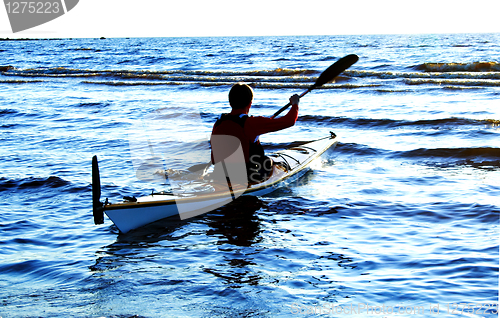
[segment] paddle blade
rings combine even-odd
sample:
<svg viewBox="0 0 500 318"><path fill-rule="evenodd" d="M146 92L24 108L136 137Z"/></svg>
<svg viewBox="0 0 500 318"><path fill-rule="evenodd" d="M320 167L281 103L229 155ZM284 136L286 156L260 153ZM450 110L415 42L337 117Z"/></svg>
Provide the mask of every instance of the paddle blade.
<svg viewBox="0 0 500 318"><path fill-rule="evenodd" d="M316 81L310 88L310 90L321 86L333 80L340 74L351 66L358 61L359 57L354 54L350 54L340 59L329 67L320 75Z"/></svg>
<svg viewBox="0 0 500 318"><path fill-rule="evenodd" d="M94 220L95 224L103 224L104 222L103 210L102 205L104 205L100 202L101 192L101 188L99 171L98 164L97 156L94 155L92 159L92 186L93 208L93 212Z"/></svg>

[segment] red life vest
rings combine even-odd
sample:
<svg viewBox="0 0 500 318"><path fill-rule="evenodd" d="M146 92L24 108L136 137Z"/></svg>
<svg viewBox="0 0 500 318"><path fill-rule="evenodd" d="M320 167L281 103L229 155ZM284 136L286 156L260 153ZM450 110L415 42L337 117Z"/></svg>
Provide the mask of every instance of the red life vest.
<svg viewBox="0 0 500 318"><path fill-rule="evenodd" d="M213 128L212 135L232 136L238 139L243 151L243 155L247 171L249 177L257 171L260 172L265 165L265 161L269 159L265 156L263 147L261 146L258 136L255 140L251 140L245 133L245 123L248 117L246 114L236 115L226 114L222 114L220 118L215 123ZM215 164L223 160L227 162L227 158L235 151L237 147L229 142L225 145L213 147L214 137L211 138L212 148L212 163ZM218 148L216 152L214 152L214 148Z"/></svg>

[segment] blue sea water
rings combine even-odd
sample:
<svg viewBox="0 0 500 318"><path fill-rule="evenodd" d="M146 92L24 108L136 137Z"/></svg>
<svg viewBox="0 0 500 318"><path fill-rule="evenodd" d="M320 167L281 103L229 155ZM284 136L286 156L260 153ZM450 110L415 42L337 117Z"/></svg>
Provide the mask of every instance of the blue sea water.
<svg viewBox="0 0 500 318"><path fill-rule="evenodd" d="M427 35L87 39L0 41L0 266L0 317L287 317L291 316L430 317L493 317L497 316L499 275L500 151L500 34L443 34ZM270 115L287 103L288 97L307 88L323 70L343 56L355 53L361 59L334 82L302 98L298 123L292 128L260 137L268 150L284 149L293 142L320 138L334 131L339 137L339 146L325 154L299 182L264 197L242 197L229 205L192 219L161 221L122 235L108 218L103 225L94 225L91 202L91 157L96 154L100 161L102 196L117 203L124 195L142 195L163 190L167 185L139 181L133 169L146 135L151 149L166 156L168 168L180 169L208 160L207 137L218 114L228 111L227 94L231 84L241 81L253 84L256 94L251 114Z"/></svg>

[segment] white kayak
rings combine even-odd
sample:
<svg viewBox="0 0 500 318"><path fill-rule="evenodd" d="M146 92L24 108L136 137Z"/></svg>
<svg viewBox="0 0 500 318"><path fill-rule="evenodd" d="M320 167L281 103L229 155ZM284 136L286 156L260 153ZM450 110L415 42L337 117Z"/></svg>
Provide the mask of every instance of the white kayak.
<svg viewBox="0 0 500 318"><path fill-rule="evenodd" d="M293 182L305 174L311 163L329 149L335 147L338 138L332 132L330 136L302 144L299 146L272 153L267 155L275 162L269 177L264 181L243 186L235 184L229 186L224 182L211 180L206 177L202 179L188 182L171 192L153 193L149 195L116 203L110 203L107 198L105 203L100 203L100 188L99 171L97 165L97 160L94 155L93 170L93 183L94 219L96 224L103 223L103 211L122 233L126 233L132 230L162 219L177 215L182 219L193 217L220 207L236 199L242 195L262 196Z"/></svg>

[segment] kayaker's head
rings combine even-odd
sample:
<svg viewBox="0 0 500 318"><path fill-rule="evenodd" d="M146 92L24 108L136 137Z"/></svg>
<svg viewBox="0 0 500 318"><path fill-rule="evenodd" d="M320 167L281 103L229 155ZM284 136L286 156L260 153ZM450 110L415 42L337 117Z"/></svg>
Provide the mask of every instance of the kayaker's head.
<svg viewBox="0 0 500 318"><path fill-rule="evenodd" d="M238 83L233 85L229 93L229 102L233 110L238 112L245 111L247 113L251 106L253 99L253 92L252 88L248 85L243 83Z"/></svg>

